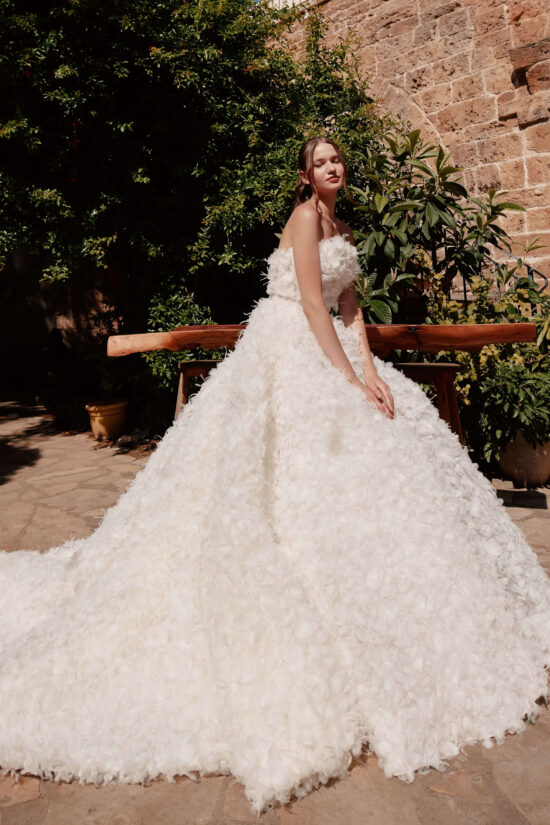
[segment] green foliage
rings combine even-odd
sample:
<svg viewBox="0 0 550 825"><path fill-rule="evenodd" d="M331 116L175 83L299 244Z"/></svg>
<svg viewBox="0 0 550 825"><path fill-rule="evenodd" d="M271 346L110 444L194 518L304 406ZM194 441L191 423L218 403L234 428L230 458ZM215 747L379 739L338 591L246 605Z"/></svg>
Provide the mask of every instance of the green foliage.
<svg viewBox="0 0 550 825"><path fill-rule="evenodd" d="M455 380L461 418L468 444L478 461L488 470L497 470L496 461L519 429L530 443L543 442L550 439L549 400L550 360L548 354L550 339L550 293L538 291L528 277L518 277L524 263L521 259L511 265L501 263L495 271L486 271L470 280L472 299L467 305L451 299L443 287L444 275L432 272L427 322L441 324L464 324L529 322L537 325L537 340L533 343L486 344L479 352L444 351L428 356L426 360L459 362L461 368Z"/></svg>
<svg viewBox="0 0 550 825"><path fill-rule="evenodd" d="M221 163L214 179L210 179L206 169L200 173L207 187L204 198L204 215L198 235L191 249L193 260L190 271L203 271L213 258L232 275L258 272L265 252L272 250L277 228L285 224L293 204L294 187L298 181L296 165L298 150L305 139L321 134L335 138L350 161L350 179L356 176L359 151L366 144L380 146L383 134L394 122L378 110L367 91L367 81L362 78L358 60L352 49L354 41L351 36L330 48L323 42L329 23L319 14L310 10L307 28L306 54L302 61L294 60L283 46L272 44L264 68L261 90L238 101L234 110L223 109L224 122L218 126L228 140L235 141L239 132L246 136L239 153L233 153ZM351 204L342 197L339 210L345 220L353 215Z"/></svg>
<svg viewBox="0 0 550 825"><path fill-rule="evenodd" d="M328 48L324 39L328 23L316 11L310 11L305 61L292 56L285 37L300 8L276 10L267 0L167 0L155 2L121 0L102 6L90 0L29 6L18 0L0 0L0 23L5 37L0 76L4 92L0 107L0 268L10 271L14 251L21 249L32 256L33 267L42 281L64 283L69 291L99 289L108 312L103 335L91 343L104 348L105 334L158 329L162 323L186 323L193 318L237 323L262 291L260 273L292 206L297 150L304 139L320 132L334 137L351 158L350 178L356 176L355 152L367 144L376 147L391 121L379 113L368 94L350 38ZM163 385L175 376L173 355L157 355L145 359ZM341 217L351 219L351 204L345 200Z"/></svg>
<svg viewBox="0 0 550 825"><path fill-rule="evenodd" d="M511 362L497 362L493 371L482 382L480 390L484 398L484 404L480 414L480 428L488 435L484 453L488 461L493 455L497 458L514 439L517 431L521 431L527 442L535 446L542 442L550 440L550 372L542 370L532 371L524 364Z"/></svg>
<svg viewBox="0 0 550 825"><path fill-rule="evenodd" d="M153 298L150 308L150 331L164 331L173 329L178 326L189 325L201 325L214 323L208 314L200 306L195 303L193 294L178 288L178 284L169 282L165 287L165 294L159 294ZM174 379L178 372L178 363L184 360L222 357L218 354L199 348L176 353L160 351L147 352L142 355L150 366L152 374L157 377L159 386L170 388L175 386Z"/></svg>
<svg viewBox="0 0 550 825"><path fill-rule="evenodd" d="M522 210L519 205L495 200L496 191L491 189L485 198L472 198L457 179L458 168L449 162L450 154L433 145L424 145L419 130L405 131L399 124L385 136L385 146L366 145L358 160L359 179L364 178L366 185L349 187L357 201L355 220L358 251L365 275L358 285L360 301L369 322L390 323L405 315L408 295L422 299L431 272L444 273L442 288L447 290L456 274L469 281L480 273L489 258L491 244L510 249L510 238L498 222L506 210ZM425 312L425 304L420 300L420 322Z"/></svg>

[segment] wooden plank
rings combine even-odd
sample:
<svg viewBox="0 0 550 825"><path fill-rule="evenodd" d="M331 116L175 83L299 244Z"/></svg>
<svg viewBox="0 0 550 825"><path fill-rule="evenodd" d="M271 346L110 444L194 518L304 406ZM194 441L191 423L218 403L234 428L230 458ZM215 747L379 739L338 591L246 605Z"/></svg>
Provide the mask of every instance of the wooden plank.
<svg viewBox="0 0 550 825"><path fill-rule="evenodd" d="M532 323L501 323L503 324L419 325L396 324L392 325L366 325L369 344L373 352L379 355L384 355L394 348L427 352L437 352L441 350L477 351L486 345L494 343L525 342L532 342L536 340L536 325Z"/></svg>
<svg viewBox="0 0 550 825"><path fill-rule="evenodd" d="M136 353L164 349L175 352L198 347L203 347L207 349L215 349L226 346L234 347L239 334L245 329L247 325L201 325L197 326L179 327L174 330L166 332L129 334L108 336L107 345L107 356L118 357Z"/></svg>
<svg viewBox="0 0 550 825"><path fill-rule="evenodd" d="M441 350L454 350L475 351L490 343L531 342L536 341L536 325L532 323L503 323L499 324L475 324L453 325L366 324L367 336L372 353L383 356L393 349L415 350L425 352L437 352ZM164 332L109 336L107 343L107 354L113 358L135 353L163 349L176 352L197 347L212 349L223 347L233 348L246 325L242 324L227 325L204 325L179 327L171 331Z"/></svg>

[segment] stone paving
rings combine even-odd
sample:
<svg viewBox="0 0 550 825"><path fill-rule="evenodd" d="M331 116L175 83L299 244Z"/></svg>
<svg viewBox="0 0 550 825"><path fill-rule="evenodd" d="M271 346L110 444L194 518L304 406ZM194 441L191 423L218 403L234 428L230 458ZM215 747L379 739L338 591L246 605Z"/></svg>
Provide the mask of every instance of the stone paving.
<svg viewBox="0 0 550 825"><path fill-rule="evenodd" d="M241 785L231 776L207 776L195 782L184 776L175 782L155 781L145 785L113 784L99 787L89 784L48 782L31 776L0 776L0 825L251 825L256 822L265 825L548 825L550 818L550 711L543 708L537 720L521 735L508 735L502 745L487 749L479 744L465 749L442 774L432 771L408 785L395 778L386 779L372 753L352 763L348 779L328 783L301 800L269 810L259 817L251 813ZM45 549L70 537L87 536L147 460L147 456L95 442L90 433L61 433L40 407L3 401L0 406L0 548L15 551L19 549ZM550 574L550 485L534 490L514 489L510 481L492 480L514 521L518 524Z"/></svg>

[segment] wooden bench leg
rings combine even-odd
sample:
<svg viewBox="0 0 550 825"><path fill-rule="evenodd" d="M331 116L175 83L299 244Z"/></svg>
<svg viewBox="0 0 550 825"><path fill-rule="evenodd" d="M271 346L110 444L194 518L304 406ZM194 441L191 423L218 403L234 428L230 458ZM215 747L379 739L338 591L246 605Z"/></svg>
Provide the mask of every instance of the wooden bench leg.
<svg viewBox="0 0 550 825"><path fill-rule="evenodd" d="M183 374L180 372L178 385L177 396L174 415L174 421L176 420L181 410L182 405L183 387Z"/></svg>
<svg viewBox="0 0 550 825"><path fill-rule="evenodd" d="M179 379L174 419L175 421L183 407L187 403L189 392L189 388L190 380L188 375L181 371Z"/></svg>
<svg viewBox="0 0 550 825"><path fill-rule="evenodd" d="M180 362L179 366L180 372L174 418L175 421L188 400L192 377L199 377L206 378L212 368L217 366L220 362L215 360L206 359L200 360Z"/></svg>
<svg viewBox="0 0 550 825"><path fill-rule="evenodd" d="M453 371L449 369L450 365L436 365L425 363L398 363L394 365L411 379L421 383L432 383L436 390L439 415L458 436L461 443L464 444L464 439L461 424L455 388ZM187 362L180 364L180 372L174 420L177 418L188 399L191 375L205 377L218 362L206 361Z"/></svg>
<svg viewBox="0 0 550 825"><path fill-rule="evenodd" d="M409 378L419 383L428 383L435 387L439 414L442 419L446 421L451 430L457 434L461 443L465 444L462 430L454 381L454 377L459 368L458 364L420 362L399 362L393 365Z"/></svg>

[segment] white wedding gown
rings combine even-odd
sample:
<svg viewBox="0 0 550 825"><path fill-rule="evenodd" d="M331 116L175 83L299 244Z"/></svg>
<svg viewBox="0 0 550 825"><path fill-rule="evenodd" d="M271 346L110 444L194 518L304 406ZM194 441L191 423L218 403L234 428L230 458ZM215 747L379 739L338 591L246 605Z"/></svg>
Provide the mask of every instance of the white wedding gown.
<svg viewBox="0 0 550 825"><path fill-rule="evenodd" d="M301 308L292 250L277 249L268 257L267 295L256 303L234 350L210 373L129 487L91 535L44 551L0 552L0 770L62 780L135 782L178 775L232 774L243 784L253 812L302 795L332 777L345 778L351 760L367 742L386 774L409 782L431 767L441 770L464 746L481 740L487 747L524 728L541 712L537 698L547 697L550 656L550 580L494 490L418 385L376 356L375 365L395 397L395 419L387 419L327 360ZM320 241L323 293L327 307L336 306L339 293L359 274L356 248L339 235ZM362 375L358 334L334 315L334 327L357 374Z"/></svg>

